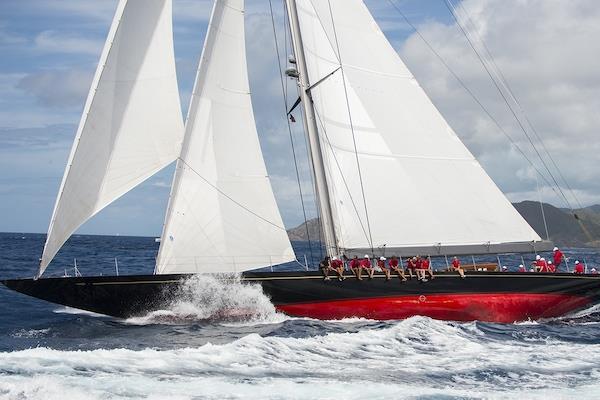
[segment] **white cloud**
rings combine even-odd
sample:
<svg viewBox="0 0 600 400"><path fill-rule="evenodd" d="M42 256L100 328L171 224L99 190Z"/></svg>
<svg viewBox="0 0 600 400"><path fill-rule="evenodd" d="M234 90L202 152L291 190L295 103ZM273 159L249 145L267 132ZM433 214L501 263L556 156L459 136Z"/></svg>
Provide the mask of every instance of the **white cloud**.
<svg viewBox="0 0 600 400"><path fill-rule="evenodd" d="M600 99L600 10L594 2L581 0L565 2L540 0L518 1L491 0L486 2L465 0L462 4L471 16L477 31L491 51L497 64L508 81L530 119L572 187L579 191L582 202L600 202L600 171L597 167L599 161ZM447 119L501 187L514 199L521 199L535 191L535 179L522 171L529 168L522 158L509 147L508 143L418 37L414 34L399 48L404 60ZM535 157L527 140L516 124L462 35L454 24L447 25L436 22L428 22L418 27L424 36L477 95L510 134L531 157ZM559 199L549 194L544 199L562 205ZM545 161L550 165L548 157L544 156ZM541 163L537 161L538 168L542 169Z"/></svg>
<svg viewBox="0 0 600 400"><path fill-rule="evenodd" d="M73 106L80 110L91 85L93 71L85 70L71 69L73 70L59 70L38 72L29 74L19 80L17 87L34 96L44 106L61 108Z"/></svg>
<svg viewBox="0 0 600 400"><path fill-rule="evenodd" d="M92 39L75 34L66 34L50 30L39 33L34 39L35 49L39 51L51 53L87 54L95 55L99 54L102 49L104 43L102 40Z"/></svg>

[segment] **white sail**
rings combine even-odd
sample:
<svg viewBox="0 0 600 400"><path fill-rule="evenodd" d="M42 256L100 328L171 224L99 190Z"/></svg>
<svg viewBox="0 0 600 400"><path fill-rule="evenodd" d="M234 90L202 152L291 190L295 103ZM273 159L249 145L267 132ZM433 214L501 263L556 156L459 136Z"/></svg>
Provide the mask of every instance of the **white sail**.
<svg viewBox="0 0 600 400"><path fill-rule="evenodd" d="M183 132L183 124L176 77L172 29L172 0L121 0L119 4L96 72L62 181L51 221L39 271L40 275L69 236L87 220L115 200L176 159L180 149Z"/></svg>
<svg viewBox="0 0 600 400"><path fill-rule="evenodd" d="M339 247L350 253L373 248L401 254L454 252L458 253L528 250L541 239L512 206L449 126L387 40L361 0L297 0L302 37L307 60L310 81L313 85L332 72L336 71L311 90L321 132L321 143L328 172L328 182L336 223L336 234Z"/></svg>
<svg viewBox="0 0 600 400"><path fill-rule="evenodd" d="M237 272L292 261L295 257L276 204L261 152L253 114L247 72L244 29L244 0L217 0L214 5L197 75L187 120L181 156L177 164L173 187L156 266L156 273L182 273Z"/></svg>

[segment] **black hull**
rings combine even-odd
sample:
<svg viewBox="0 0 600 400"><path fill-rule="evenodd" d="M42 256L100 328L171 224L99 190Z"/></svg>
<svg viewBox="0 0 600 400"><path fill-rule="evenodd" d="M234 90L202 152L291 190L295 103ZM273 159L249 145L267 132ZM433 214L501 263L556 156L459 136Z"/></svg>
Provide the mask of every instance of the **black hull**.
<svg viewBox="0 0 600 400"><path fill-rule="evenodd" d="M242 275L242 282L261 284L263 290L278 310L291 315L327 319L336 319L354 316L377 319L400 319L416 315L424 315L439 319L458 320L478 320L504 322L559 316L600 302L600 275L472 272L463 280L455 273L439 273L434 281L420 282L415 279L402 283L397 277L387 282L382 275L376 275L374 279L358 281L352 276L341 282L333 277L327 282L317 272L279 272L271 273L249 272ZM3 284L16 291L51 302L120 318L144 315L152 311L166 308L180 291L182 283L191 275L167 275L110 276L4 280Z"/></svg>

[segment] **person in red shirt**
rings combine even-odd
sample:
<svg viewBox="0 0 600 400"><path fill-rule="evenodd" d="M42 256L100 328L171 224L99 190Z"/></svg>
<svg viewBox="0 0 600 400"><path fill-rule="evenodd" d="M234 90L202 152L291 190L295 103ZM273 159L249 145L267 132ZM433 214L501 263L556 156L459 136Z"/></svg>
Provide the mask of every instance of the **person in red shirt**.
<svg viewBox="0 0 600 400"><path fill-rule="evenodd" d="M526 269L524 265L522 264L520 264L518 268L518 272L526 272Z"/></svg>
<svg viewBox="0 0 600 400"><path fill-rule="evenodd" d="M411 257L413 258L408 258L407 261L406 270L408 271L410 278L411 279L412 279L416 269L416 257Z"/></svg>
<svg viewBox="0 0 600 400"><path fill-rule="evenodd" d="M459 273L459 274L461 278L465 278L464 270L462 269L461 264L457 256L453 257L452 266L453 270Z"/></svg>
<svg viewBox="0 0 600 400"><path fill-rule="evenodd" d="M540 259L536 265L538 268L537 267L538 272L544 273L549 272L548 267L548 265L545 259L546 258L540 258Z"/></svg>
<svg viewBox="0 0 600 400"><path fill-rule="evenodd" d="M563 253L560 251L558 247L554 247L553 252L553 263L557 269L560 266L564 257Z"/></svg>
<svg viewBox="0 0 600 400"><path fill-rule="evenodd" d="M547 264L547 272L551 273L555 273L556 271L556 267L553 263L552 261L548 261Z"/></svg>
<svg viewBox="0 0 600 400"><path fill-rule="evenodd" d="M435 277L433 273L433 271L431 267L431 260L429 255L428 257L422 260L422 268L425 272L424 271L424 276L426 272L427 273L429 274L431 280L433 280Z"/></svg>
<svg viewBox="0 0 600 400"><path fill-rule="evenodd" d="M365 255L365 257L360 261L360 265L359 274L358 273L359 280L362 280L361 275L362 275L362 271L363 269L367 271L369 279L373 279L374 269L371 262L369 255Z"/></svg>
<svg viewBox="0 0 600 400"><path fill-rule="evenodd" d="M388 263L390 270L395 272L397 273L399 278L402 279L403 282L407 281L403 269L400 265L399 261L396 256L392 256Z"/></svg>
<svg viewBox="0 0 600 400"><path fill-rule="evenodd" d="M377 260L377 265L380 270L384 273L386 277L386 281L389 281L391 278L390 270L386 267L386 262L385 264L386 258L382 256Z"/></svg>
<svg viewBox="0 0 600 400"><path fill-rule="evenodd" d="M340 281L344 280L345 278L343 274L344 270L344 266L342 261L337 257L333 257L330 263L329 262L328 270L330 270L336 272Z"/></svg>
<svg viewBox="0 0 600 400"><path fill-rule="evenodd" d="M584 266L579 261L575 261L574 273L577 274L583 274L584 272Z"/></svg>
<svg viewBox="0 0 600 400"><path fill-rule="evenodd" d="M418 255L414 258L415 262L415 266L416 266L415 270L417 277L417 279L423 282L427 282L425 269L423 267L423 259L419 256Z"/></svg>
<svg viewBox="0 0 600 400"><path fill-rule="evenodd" d="M359 277L360 267L360 261L357 256L354 256L352 260L349 263L349 267L350 269L357 278L358 279L362 279Z"/></svg>

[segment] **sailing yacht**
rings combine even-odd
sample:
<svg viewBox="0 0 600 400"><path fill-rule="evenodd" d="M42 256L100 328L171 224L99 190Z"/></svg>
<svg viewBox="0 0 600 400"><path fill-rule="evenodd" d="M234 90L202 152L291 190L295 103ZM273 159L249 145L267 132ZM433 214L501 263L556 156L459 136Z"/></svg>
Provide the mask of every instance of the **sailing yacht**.
<svg viewBox="0 0 600 400"><path fill-rule="evenodd" d="M589 275L523 273L469 272L464 280L458 274L442 273L430 282L390 282L377 273L373 280L324 280L318 272L257 272L252 270L296 260L277 207L260 148L249 90L245 45L243 0L215 0L185 124L181 119L172 42L171 0L121 0L106 42L59 191L37 277L2 281L11 289L52 302L118 317L138 315L162 308L188 277L198 274L240 275L243 283L260 284L277 309L290 315L334 319L356 316L377 319L397 319L420 315L442 319L508 322L558 316L600 301L600 277ZM362 0L285 0L293 48L293 70L287 73L297 81L326 252L330 256L452 256L544 251L553 247L550 242L542 240L513 207L454 132L389 43ZM43 278L42 274L64 242L86 220L174 160L177 164L153 275Z"/></svg>

